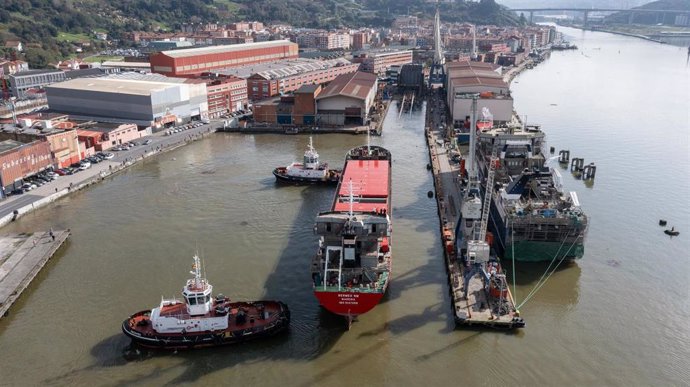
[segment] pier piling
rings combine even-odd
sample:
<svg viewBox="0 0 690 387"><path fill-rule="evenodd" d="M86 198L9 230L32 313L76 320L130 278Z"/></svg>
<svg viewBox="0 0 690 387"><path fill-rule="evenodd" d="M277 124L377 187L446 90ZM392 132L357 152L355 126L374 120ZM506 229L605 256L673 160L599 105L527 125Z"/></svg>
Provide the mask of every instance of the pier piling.
<svg viewBox="0 0 690 387"><path fill-rule="evenodd" d="M559 153L560 156L559 161L561 163L565 163L566 165L569 161L570 157L570 151L568 150L561 150Z"/></svg>
<svg viewBox="0 0 690 387"><path fill-rule="evenodd" d="M596 167L594 163L590 163L590 164L584 167L583 170L583 179L586 180L593 180L595 177L596 171Z"/></svg>
<svg viewBox="0 0 690 387"><path fill-rule="evenodd" d="M571 162L571 172L582 172L584 164L584 158L573 158Z"/></svg>

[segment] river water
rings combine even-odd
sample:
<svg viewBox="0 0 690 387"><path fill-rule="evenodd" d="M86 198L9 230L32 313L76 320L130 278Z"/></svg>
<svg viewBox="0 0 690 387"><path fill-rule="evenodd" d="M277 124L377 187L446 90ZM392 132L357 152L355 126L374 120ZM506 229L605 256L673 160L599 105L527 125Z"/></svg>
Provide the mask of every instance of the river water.
<svg viewBox="0 0 690 387"><path fill-rule="evenodd" d="M342 320L322 311L312 294L308 266L318 243L311 230L316 213L329 207L334 188L276 186L270 170L300 158L308 140L303 136L218 134L144 162L108 180L25 217L5 228L3 233L69 227L73 233L68 245L50 262L0 324L0 385L109 385L216 384L323 386L453 384L476 385L681 385L690 375L688 367L690 293L688 261L690 224L688 138L689 82L684 50L617 35L563 29L581 50L553 53L548 61L519 76L513 86L516 108L531 123L542 123L552 145L598 165L596 181L589 187L563 170L565 188L577 191L591 222L584 259L558 270L521 310L528 327L516 333L454 330L443 262L435 203L425 195L432 187L423 132L423 113L399 115L392 105L382 135L371 140L393 151L394 277L385 300L345 332ZM120 323L128 314L157 305L161 296L179 295L196 249L202 254L213 289L236 299L279 298L289 303L293 318L289 334L263 341L222 348L170 354L145 353L131 360L122 355L129 343L120 331ZM340 165L346 150L367 141L362 136L317 135L313 141L323 160ZM534 286L544 267L518 266L516 298L523 299ZM663 217L682 234L670 240L656 223Z"/></svg>

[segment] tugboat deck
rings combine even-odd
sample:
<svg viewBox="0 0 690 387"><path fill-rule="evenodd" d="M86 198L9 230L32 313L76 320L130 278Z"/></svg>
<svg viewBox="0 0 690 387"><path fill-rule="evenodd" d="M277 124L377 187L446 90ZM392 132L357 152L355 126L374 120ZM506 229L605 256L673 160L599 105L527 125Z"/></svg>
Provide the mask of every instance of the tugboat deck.
<svg viewBox="0 0 690 387"><path fill-rule="evenodd" d="M167 305L160 311L160 316L165 317L173 317L182 320L189 320L193 318L210 318L228 316L228 327L226 331L259 327L271 322L281 311L280 304L272 302L259 302L253 303L235 302L227 304L221 303L216 305L228 308L228 312L223 314L217 313L214 309L204 316L191 316L188 312L185 304L182 302L172 305ZM156 335L158 332L153 328L152 324L140 324L140 321L148 321L150 317L148 313L140 312L129 319L130 328L144 335ZM245 316L242 322L238 324L237 316L241 310ZM168 335L184 336L191 333L168 333Z"/></svg>

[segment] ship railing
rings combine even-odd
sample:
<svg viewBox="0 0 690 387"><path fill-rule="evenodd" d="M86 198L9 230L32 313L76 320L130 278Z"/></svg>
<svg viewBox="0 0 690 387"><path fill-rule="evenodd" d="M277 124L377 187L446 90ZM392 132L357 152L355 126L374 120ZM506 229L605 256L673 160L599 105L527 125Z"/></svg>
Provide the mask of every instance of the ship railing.
<svg viewBox="0 0 690 387"><path fill-rule="evenodd" d="M351 287L347 287L345 286L341 287L335 286L328 286L324 287L319 285L316 289L320 291L333 292L341 292L364 293L379 293L383 287L376 283L375 286L369 286L362 284Z"/></svg>
<svg viewBox="0 0 690 387"><path fill-rule="evenodd" d="M587 222L580 221L576 218L570 217L547 217L539 215L515 215L511 217L511 223L516 227L527 225L535 223L547 225L569 225L575 223L579 223L584 224Z"/></svg>

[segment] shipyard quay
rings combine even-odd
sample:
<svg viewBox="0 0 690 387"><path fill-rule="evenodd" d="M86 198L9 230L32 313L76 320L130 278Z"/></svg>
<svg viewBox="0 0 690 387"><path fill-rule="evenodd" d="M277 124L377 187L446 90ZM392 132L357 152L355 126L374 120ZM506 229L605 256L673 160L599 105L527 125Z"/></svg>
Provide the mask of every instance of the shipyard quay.
<svg viewBox="0 0 690 387"><path fill-rule="evenodd" d="M443 254L445 250L427 136L427 96L402 112L399 99L391 98L379 136L316 132L310 134L214 132L202 127L176 134L152 133L153 149L169 140L166 151L143 154L143 147L114 152L122 169L83 189L72 192L5 225L1 232L36 238L39 248L61 230L69 230L69 237L0 322L0 385L57 385L440 386L514 385L523 386L672 386L688 384L688 254L690 247L688 121L690 80L686 49L625 36L558 27L578 49L555 51L537 65L520 73L509 84L509 98L503 82L495 81L499 90L527 127L538 124L545 135L543 162L560 173L563 192L575 192L588 219L587 236L577 259L563 263L538 290L534 289L550 262L503 261L507 283L526 325L518 330L456 329ZM310 269L320 248L327 248L334 238L319 242L333 218L354 211L358 187L279 184L271 171L303 157L307 146L318 150L318 161L339 170L352 149L386 150L386 160L349 160L364 176L383 168L391 176L382 206L371 210L362 224L393 225L386 247L396 254L386 292L366 314L360 314L347 330L343 317L321 307L314 293L317 281ZM183 290L192 315L195 306L215 316L234 311L208 308L251 300L279 300L289 306L290 329L259 341L226 347L160 352L133 348L121 325L133 312L142 311L139 319L180 305ZM585 182L556 160L561 149L598 167L596 179ZM157 93L186 88L170 81L140 92L154 106ZM80 100L88 102L90 92L108 93L107 87L78 80ZM270 309L256 303L244 307L262 317L255 325L270 324ZM194 299L197 283L187 281L191 264L193 277L214 284L213 294L206 288ZM349 285L353 297L377 290L372 276L363 288ZM457 99L453 108L464 121L468 102ZM664 234L660 219L681 232L677 237ZM174 113L185 117L198 107L184 106ZM178 57L156 66L185 66ZM362 254L358 263L383 263ZM79 174L58 177L58 188L68 190L60 179L72 179ZM49 130L34 130L37 136L57 136ZM342 277L354 275L360 267L352 265ZM151 330L134 322L131 332ZM138 120L156 123L154 112ZM173 336L187 328L172 323ZM69 102L55 87L50 94ZM41 191L45 186L23 194L22 199ZM471 77L487 75L476 67ZM137 158L129 165L124 151ZM325 100L308 99L310 107ZM211 328L206 336L218 339ZM337 205L341 213L328 214Z"/></svg>

